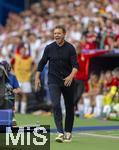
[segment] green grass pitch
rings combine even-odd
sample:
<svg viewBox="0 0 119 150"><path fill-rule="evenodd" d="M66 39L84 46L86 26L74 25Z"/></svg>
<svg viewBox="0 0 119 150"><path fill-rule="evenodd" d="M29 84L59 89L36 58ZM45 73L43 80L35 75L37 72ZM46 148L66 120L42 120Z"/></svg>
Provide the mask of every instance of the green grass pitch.
<svg viewBox="0 0 119 150"><path fill-rule="evenodd" d="M107 130L103 131L87 131L73 132L73 138L71 143L56 143L55 141L56 133L51 133L50 136L51 137L50 144L50 150L118 150L119 148L119 130ZM26 115L16 114L16 118L18 126L27 126L44 125L50 125L50 129L55 128L54 122L52 116L37 116L29 114ZM116 125L117 126L119 125L119 121L105 121L94 119L83 119L75 118L74 125L74 127L87 126L109 126L113 125L112 126Z"/></svg>

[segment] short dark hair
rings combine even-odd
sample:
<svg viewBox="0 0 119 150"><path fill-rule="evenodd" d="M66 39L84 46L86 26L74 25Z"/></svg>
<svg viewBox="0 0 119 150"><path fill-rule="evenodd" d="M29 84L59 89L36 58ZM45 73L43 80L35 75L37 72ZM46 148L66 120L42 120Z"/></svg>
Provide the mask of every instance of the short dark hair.
<svg viewBox="0 0 119 150"><path fill-rule="evenodd" d="M36 37L36 34L32 32L31 32L29 33L28 33L27 37L33 36Z"/></svg>
<svg viewBox="0 0 119 150"><path fill-rule="evenodd" d="M56 29L62 29L63 32L66 33L66 29L65 29L64 25L58 25L54 27L53 31Z"/></svg>

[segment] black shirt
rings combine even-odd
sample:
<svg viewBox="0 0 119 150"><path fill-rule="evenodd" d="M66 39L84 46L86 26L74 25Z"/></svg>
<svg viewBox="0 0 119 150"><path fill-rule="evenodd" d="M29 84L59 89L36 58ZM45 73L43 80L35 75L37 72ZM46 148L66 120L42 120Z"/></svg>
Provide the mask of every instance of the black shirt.
<svg viewBox="0 0 119 150"><path fill-rule="evenodd" d="M47 45L44 51L44 53L38 65L38 71L42 71L44 67L47 62L48 61L49 61L48 68L48 84L54 83L52 84L57 84L61 85L64 84L64 80L63 79L69 75L72 71L73 68L77 68L78 70L78 65L77 60L75 48L70 44L66 40L62 46L59 46L56 42L50 43L52 44Z"/></svg>

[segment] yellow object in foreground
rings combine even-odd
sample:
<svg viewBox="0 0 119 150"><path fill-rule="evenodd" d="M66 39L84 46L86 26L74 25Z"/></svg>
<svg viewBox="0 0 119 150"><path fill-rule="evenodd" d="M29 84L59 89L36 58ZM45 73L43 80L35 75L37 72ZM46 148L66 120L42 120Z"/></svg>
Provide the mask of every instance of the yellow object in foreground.
<svg viewBox="0 0 119 150"><path fill-rule="evenodd" d="M104 97L104 105L110 105L112 101L112 99L116 92L117 88L116 86L112 86L110 90Z"/></svg>

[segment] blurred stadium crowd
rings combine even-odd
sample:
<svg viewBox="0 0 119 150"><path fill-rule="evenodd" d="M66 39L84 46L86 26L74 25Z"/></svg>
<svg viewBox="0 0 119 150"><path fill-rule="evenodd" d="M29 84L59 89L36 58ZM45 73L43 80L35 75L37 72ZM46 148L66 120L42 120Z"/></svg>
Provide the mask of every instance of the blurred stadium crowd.
<svg viewBox="0 0 119 150"><path fill-rule="evenodd" d="M119 0L54 0L56 1L50 0L43 0L39 3L34 3L29 9L17 14L13 12L9 13L5 26L0 26L0 60L6 59L11 64L13 71L17 77L23 91L22 99L23 105L25 108L28 97L28 94L34 92L33 84L34 76L38 62L43 54L44 48L46 45L53 41L52 29L58 24L61 24L65 26L67 31L66 40L70 42L75 46L77 51L81 53L81 62L85 61L85 54L91 54L98 51L105 50L105 52L110 51L115 49L119 50ZM87 89L83 94L81 99L78 105L78 112L81 116L83 110L83 116L87 118L94 117L100 117L103 112L107 117L112 110L112 101L117 104L113 111L119 114L119 99L116 95L119 86L119 69L117 68L112 71L110 70L105 73L104 72L99 75L92 73L89 78L88 73L84 79L87 83ZM51 103L47 85L47 65L44 70L42 80L45 91L45 99L43 95L43 97L49 105ZM16 101L16 110L19 104ZM21 113L25 113L25 110L21 110ZM37 98L38 93L35 93ZM114 102L113 99L117 99Z"/></svg>

